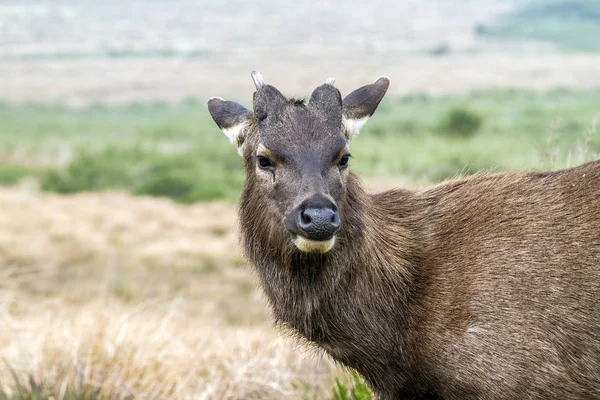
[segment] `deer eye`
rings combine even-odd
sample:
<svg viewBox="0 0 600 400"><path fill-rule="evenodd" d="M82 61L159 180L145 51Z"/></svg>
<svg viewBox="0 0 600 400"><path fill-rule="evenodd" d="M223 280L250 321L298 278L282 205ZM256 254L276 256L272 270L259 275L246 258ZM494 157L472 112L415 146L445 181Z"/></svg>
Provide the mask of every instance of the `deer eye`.
<svg viewBox="0 0 600 400"><path fill-rule="evenodd" d="M349 160L349 158L352 156L349 154L350 153L346 154L340 159L339 163L339 167L342 169L343 169L347 168Z"/></svg>
<svg viewBox="0 0 600 400"><path fill-rule="evenodd" d="M270 159L265 156L259 155L257 157L257 161L258 165L261 169L272 170L274 169L274 166Z"/></svg>

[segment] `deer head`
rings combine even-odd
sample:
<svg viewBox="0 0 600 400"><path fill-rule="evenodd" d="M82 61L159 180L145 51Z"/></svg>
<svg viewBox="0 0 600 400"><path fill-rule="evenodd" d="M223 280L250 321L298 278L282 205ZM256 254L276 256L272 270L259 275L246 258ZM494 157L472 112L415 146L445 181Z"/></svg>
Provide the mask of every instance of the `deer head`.
<svg viewBox="0 0 600 400"><path fill-rule="evenodd" d="M325 253L334 246L336 233L343 229L344 223L343 211L346 198L346 185L348 178L348 162L351 155L349 145L366 121L375 111L389 87L389 78L382 76L373 83L355 90L343 99L332 77L313 91L308 102L286 98L273 86L266 84L260 74L253 70L252 75L256 88L253 98L253 111L249 110L237 103L214 97L208 101L208 109L215 122L237 148L244 160L248 179L253 181L253 187L283 234L287 235L300 251L314 253Z"/></svg>

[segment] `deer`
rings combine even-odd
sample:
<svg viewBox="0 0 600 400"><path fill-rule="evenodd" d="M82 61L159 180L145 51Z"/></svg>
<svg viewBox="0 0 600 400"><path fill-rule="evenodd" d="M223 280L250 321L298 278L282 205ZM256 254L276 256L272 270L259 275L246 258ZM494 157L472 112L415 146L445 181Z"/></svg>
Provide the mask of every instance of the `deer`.
<svg viewBox="0 0 600 400"><path fill-rule="evenodd" d="M349 167L351 142L379 106L391 82L386 75L342 97L331 76L313 91L308 101L288 98L254 71L253 110L215 96L208 101L208 109L214 121L236 147L243 160L246 176L238 207L241 248L263 290L276 324L326 353L336 361L360 373L379 399L600 399L600 161L590 162L568 170L484 173L468 177L458 177L424 189L396 189L370 194Z"/></svg>

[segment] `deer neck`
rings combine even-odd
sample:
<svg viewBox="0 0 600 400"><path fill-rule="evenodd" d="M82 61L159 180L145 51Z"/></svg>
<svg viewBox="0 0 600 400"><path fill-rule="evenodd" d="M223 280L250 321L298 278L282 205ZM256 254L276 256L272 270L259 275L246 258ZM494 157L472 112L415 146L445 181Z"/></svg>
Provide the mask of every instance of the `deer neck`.
<svg viewBox="0 0 600 400"><path fill-rule="evenodd" d="M372 319L381 311L373 309L376 304L387 304L401 312L405 307L413 274L414 256L411 230L406 226L402 215L394 215L394 205L385 197L368 195L363 190L357 177L350 175L347 186L347 199L343 212L345 225L338 235L334 248L325 254L309 254L298 251L286 235L282 238L272 233L274 229L268 222L268 217L258 208L245 210L244 196L240 209L240 219L242 230L242 242L247 257L255 267L274 314L276 320L299 331L310 340L320 342L328 337L343 336L344 332L336 332L335 326L364 325L372 321L351 319ZM247 194L253 193L250 187Z"/></svg>

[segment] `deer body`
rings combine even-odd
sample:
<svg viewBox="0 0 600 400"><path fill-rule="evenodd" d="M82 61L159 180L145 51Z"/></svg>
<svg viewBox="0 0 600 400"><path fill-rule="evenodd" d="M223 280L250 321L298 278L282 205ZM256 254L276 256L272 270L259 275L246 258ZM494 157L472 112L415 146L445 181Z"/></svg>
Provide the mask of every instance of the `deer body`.
<svg viewBox="0 0 600 400"><path fill-rule="evenodd" d="M365 377L381 399L412 398L475 399L600 399L600 161L561 171L480 175L468 179L451 181L425 191L396 190L370 195L364 192L357 177L340 167L338 176L323 166L308 184L299 177L292 190L277 185L292 154L280 156L270 175L264 175L263 160L254 161L264 145L269 147L269 157L295 147L292 140L284 150L268 138L250 134L257 129L250 120L243 150L248 175L239 206L243 251L256 270L277 322L325 350L336 360L355 369ZM283 206L284 199L272 202L266 199L284 191L287 199L292 193L303 192L301 198ZM308 175L320 161L316 158L307 163L303 175ZM313 230L333 232L331 240L322 235L315 242ZM288 108L285 112L297 123L300 109ZM339 160L334 150L321 164L328 165L330 159ZM320 131L308 122L305 131ZM314 94L310 102L317 104L320 97ZM294 235L306 236L305 242L296 240ZM289 214L297 221L289 228ZM308 152L298 159L310 158L312 153Z"/></svg>

